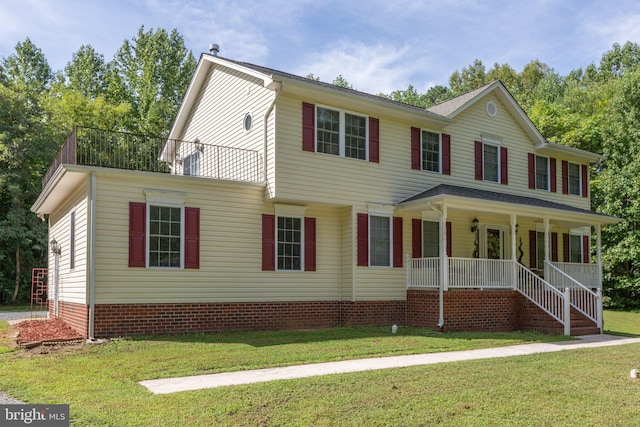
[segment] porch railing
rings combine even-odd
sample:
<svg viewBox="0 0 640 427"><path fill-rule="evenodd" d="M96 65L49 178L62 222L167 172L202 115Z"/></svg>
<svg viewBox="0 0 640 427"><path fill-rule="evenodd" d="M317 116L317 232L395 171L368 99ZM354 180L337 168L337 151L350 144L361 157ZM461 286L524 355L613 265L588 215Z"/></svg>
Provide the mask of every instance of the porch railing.
<svg viewBox="0 0 640 427"><path fill-rule="evenodd" d="M550 264L584 286L591 289L596 289L601 287L599 280L599 266L596 264L559 262L554 262ZM564 284L558 287L571 287L574 285L569 281L564 281Z"/></svg>
<svg viewBox="0 0 640 427"><path fill-rule="evenodd" d="M570 334L569 326L570 320L568 294L562 292L533 272L520 264L517 264L517 290L564 326L565 336Z"/></svg>
<svg viewBox="0 0 640 427"><path fill-rule="evenodd" d="M493 288L514 289L513 276L514 263L510 260L490 259L465 258L449 258L449 287L458 288Z"/></svg>
<svg viewBox="0 0 640 427"><path fill-rule="evenodd" d="M438 288L440 285L440 259L437 257L431 257L429 258L417 258L409 259L407 276L408 280L407 285L408 288Z"/></svg>
<svg viewBox="0 0 640 427"><path fill-rule="evenodd" d="M512 260L499 260L468 258L452 258L448 258L449 288L495 288L514 289L513 276L514 266ZM423 288L438 288L440 284L440 258L414 258L409 260L408 283L408 287Z"/></svg>
<svg viewBox="0 0 640 427"><path fill-rule="evenodd" d="M255 182L261 182L263 178L261 153L257 151L215 145L192 141L181 141L152 136L82 127L76 127L70 134L43 179L43 189L62 164L69 164L162 173L175 173L195 175L209 178ZM170 165L160 157L164 146L179 148L179 158ZM192 155L189 159L189 172L184 169L186 156Z"/></svg>
<svg viewBox="0 0 640 427"><path fill-rule="evenodd" d="M561 270L551 263L547 263L547 281L555 287L561 289L569 289L570 304L585 316L594 322L601 330L602 326L602 301L600 288L595 292L585 286L573 277Z"/></svg>

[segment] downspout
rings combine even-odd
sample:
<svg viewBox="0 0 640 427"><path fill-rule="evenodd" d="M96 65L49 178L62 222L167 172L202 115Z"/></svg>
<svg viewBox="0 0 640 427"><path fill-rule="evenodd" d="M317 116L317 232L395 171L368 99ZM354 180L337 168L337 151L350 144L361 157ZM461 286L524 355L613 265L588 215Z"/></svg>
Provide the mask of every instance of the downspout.
<svg viewBox="0 0 640 427"><path fill-rule="evenodd" d="M264 160L264 168L263 166L264 180L266 183L267 179L267 173L268 169L267 165L268 145L268 118L275 106L277 100L284 87L284 82L280 82L277 91L273 100L269 106L264 116L263 128L264 136L264 154L263 152ZM275 140L274 142L274 150L275 148ZM275 151L274 156L275 158Z"/></svg>
<svg viewBox="0 0 640 427"><path fill-rule="evenodd" d="M95 223L96 211L96 179L95 172L91 172L90 178L88 216L89 225L88 230L88 248L89 252L88 257L88 289L89 305L88 334L90 340L94 340L95 296L95 231L96 227Z"/></svg>
<svg viewBox="0 0 640 427"><path fill-rule="evenodd" d="M443 280L445 275L441 274L441 279L439 289L439 321L437 325L438 328L441 329L443 328L445 323L444 318L444 284ZM442 219L443 211L437 208L430 202L427 203L427 207L437 212ZM444 264L443 261L444 261L441 257L441 263ZM442 239L440 239L440 243L443 244ZM442 235L442 229L439 234ZM444 232L446 237L446 229ZM446 254L446 247L445 249L444 249ZM442 253L442 250L439 252ZM446 222L445 225L446 228Z"/></svg>

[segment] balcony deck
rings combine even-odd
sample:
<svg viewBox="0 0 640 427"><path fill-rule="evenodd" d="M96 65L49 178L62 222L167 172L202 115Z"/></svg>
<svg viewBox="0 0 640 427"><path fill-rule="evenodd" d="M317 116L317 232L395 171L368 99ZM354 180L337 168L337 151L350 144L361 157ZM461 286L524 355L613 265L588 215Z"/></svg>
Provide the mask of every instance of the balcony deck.
<svg viewBox="0 0 640 427"><path fill-rule="evenodd" d="M262 154L258 151L208 144L197 141L170 140L159 137L84 127L75 127L69 136L43 178L42 185L44 189L58 169L64 164L89 166L171 174L198 176L205 178L250 182L263 182Z"/></svg>

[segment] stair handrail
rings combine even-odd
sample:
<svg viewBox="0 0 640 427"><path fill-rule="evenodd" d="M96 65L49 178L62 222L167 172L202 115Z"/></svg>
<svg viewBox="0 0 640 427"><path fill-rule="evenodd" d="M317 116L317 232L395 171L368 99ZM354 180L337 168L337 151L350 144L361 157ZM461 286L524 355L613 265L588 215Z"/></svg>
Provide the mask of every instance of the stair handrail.
<svg viewBox="0 0 640 427"><path fill-rule="evenodd" d="M516 286L518 291L541 309L563 325L566 334L568 334L570 318L567 315L566 305L567 303L567 295L521 264L517 262L518 274L518 281ZM541 291L549 293L554 297L554 302L548 306L545 305L541 298L537 298L530 292L526 292L523 278L526 274L529 278L528 282L537 284L538 289L542 285ZM540 294L540 290L536 293ZM549 300L549 298L544 299Z"/></svg>
<svg viewBox="0 0 640 427"><path fill-rule="evenodd" d="M600 292L594 292L560 269L551 263L545 260L544 263L551 268L551 269L570 281L577 288L588 295L592 300L593 298L594 315L590 314L584 308L586 307L581 307L570 299L570 305L582 314L597 324L600 329L601 327L601 322L600 320L601 316L599 308L599 303L601 296Z"/></svg>

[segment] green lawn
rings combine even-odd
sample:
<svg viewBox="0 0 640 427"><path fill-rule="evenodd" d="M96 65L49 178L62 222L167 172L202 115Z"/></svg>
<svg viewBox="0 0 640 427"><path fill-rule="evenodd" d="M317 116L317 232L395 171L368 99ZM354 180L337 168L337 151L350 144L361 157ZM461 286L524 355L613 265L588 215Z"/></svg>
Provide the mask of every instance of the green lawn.
<svg viewBox="0 0 640 427"><path fill-rule="evenodd" d="M36 354L19 351L0 354L0 389L19 399L35 403L70 403L74 426L127 425L411 425L633 425L640 417L640 382L629 380L629 370L640 367L640 344L491 360L475 361L301 379L155 396L137 384L138 380L353 358L470 349L565 338L526 333L484 334L435 334L421 329L401 328L398 335L391 335L388 328L347 328L302 332L262 332L160 336L131 340L115 340L105 345L53 351L49 354Z"/></svg>
<svg viewBox="0 0 640 427"><path fill-rule="evenodd" d="M609 333L623 335L640 336L640 312L629 312L605 310L604 313L604 327L605 333Z"/></svg>
<svg viewBox="0 0 640 427"><path fill-rule="evenodd" d="M29 312L31 308L30 305L26 304L22 304L20 305L0 305L0 312Z"/></svg>

